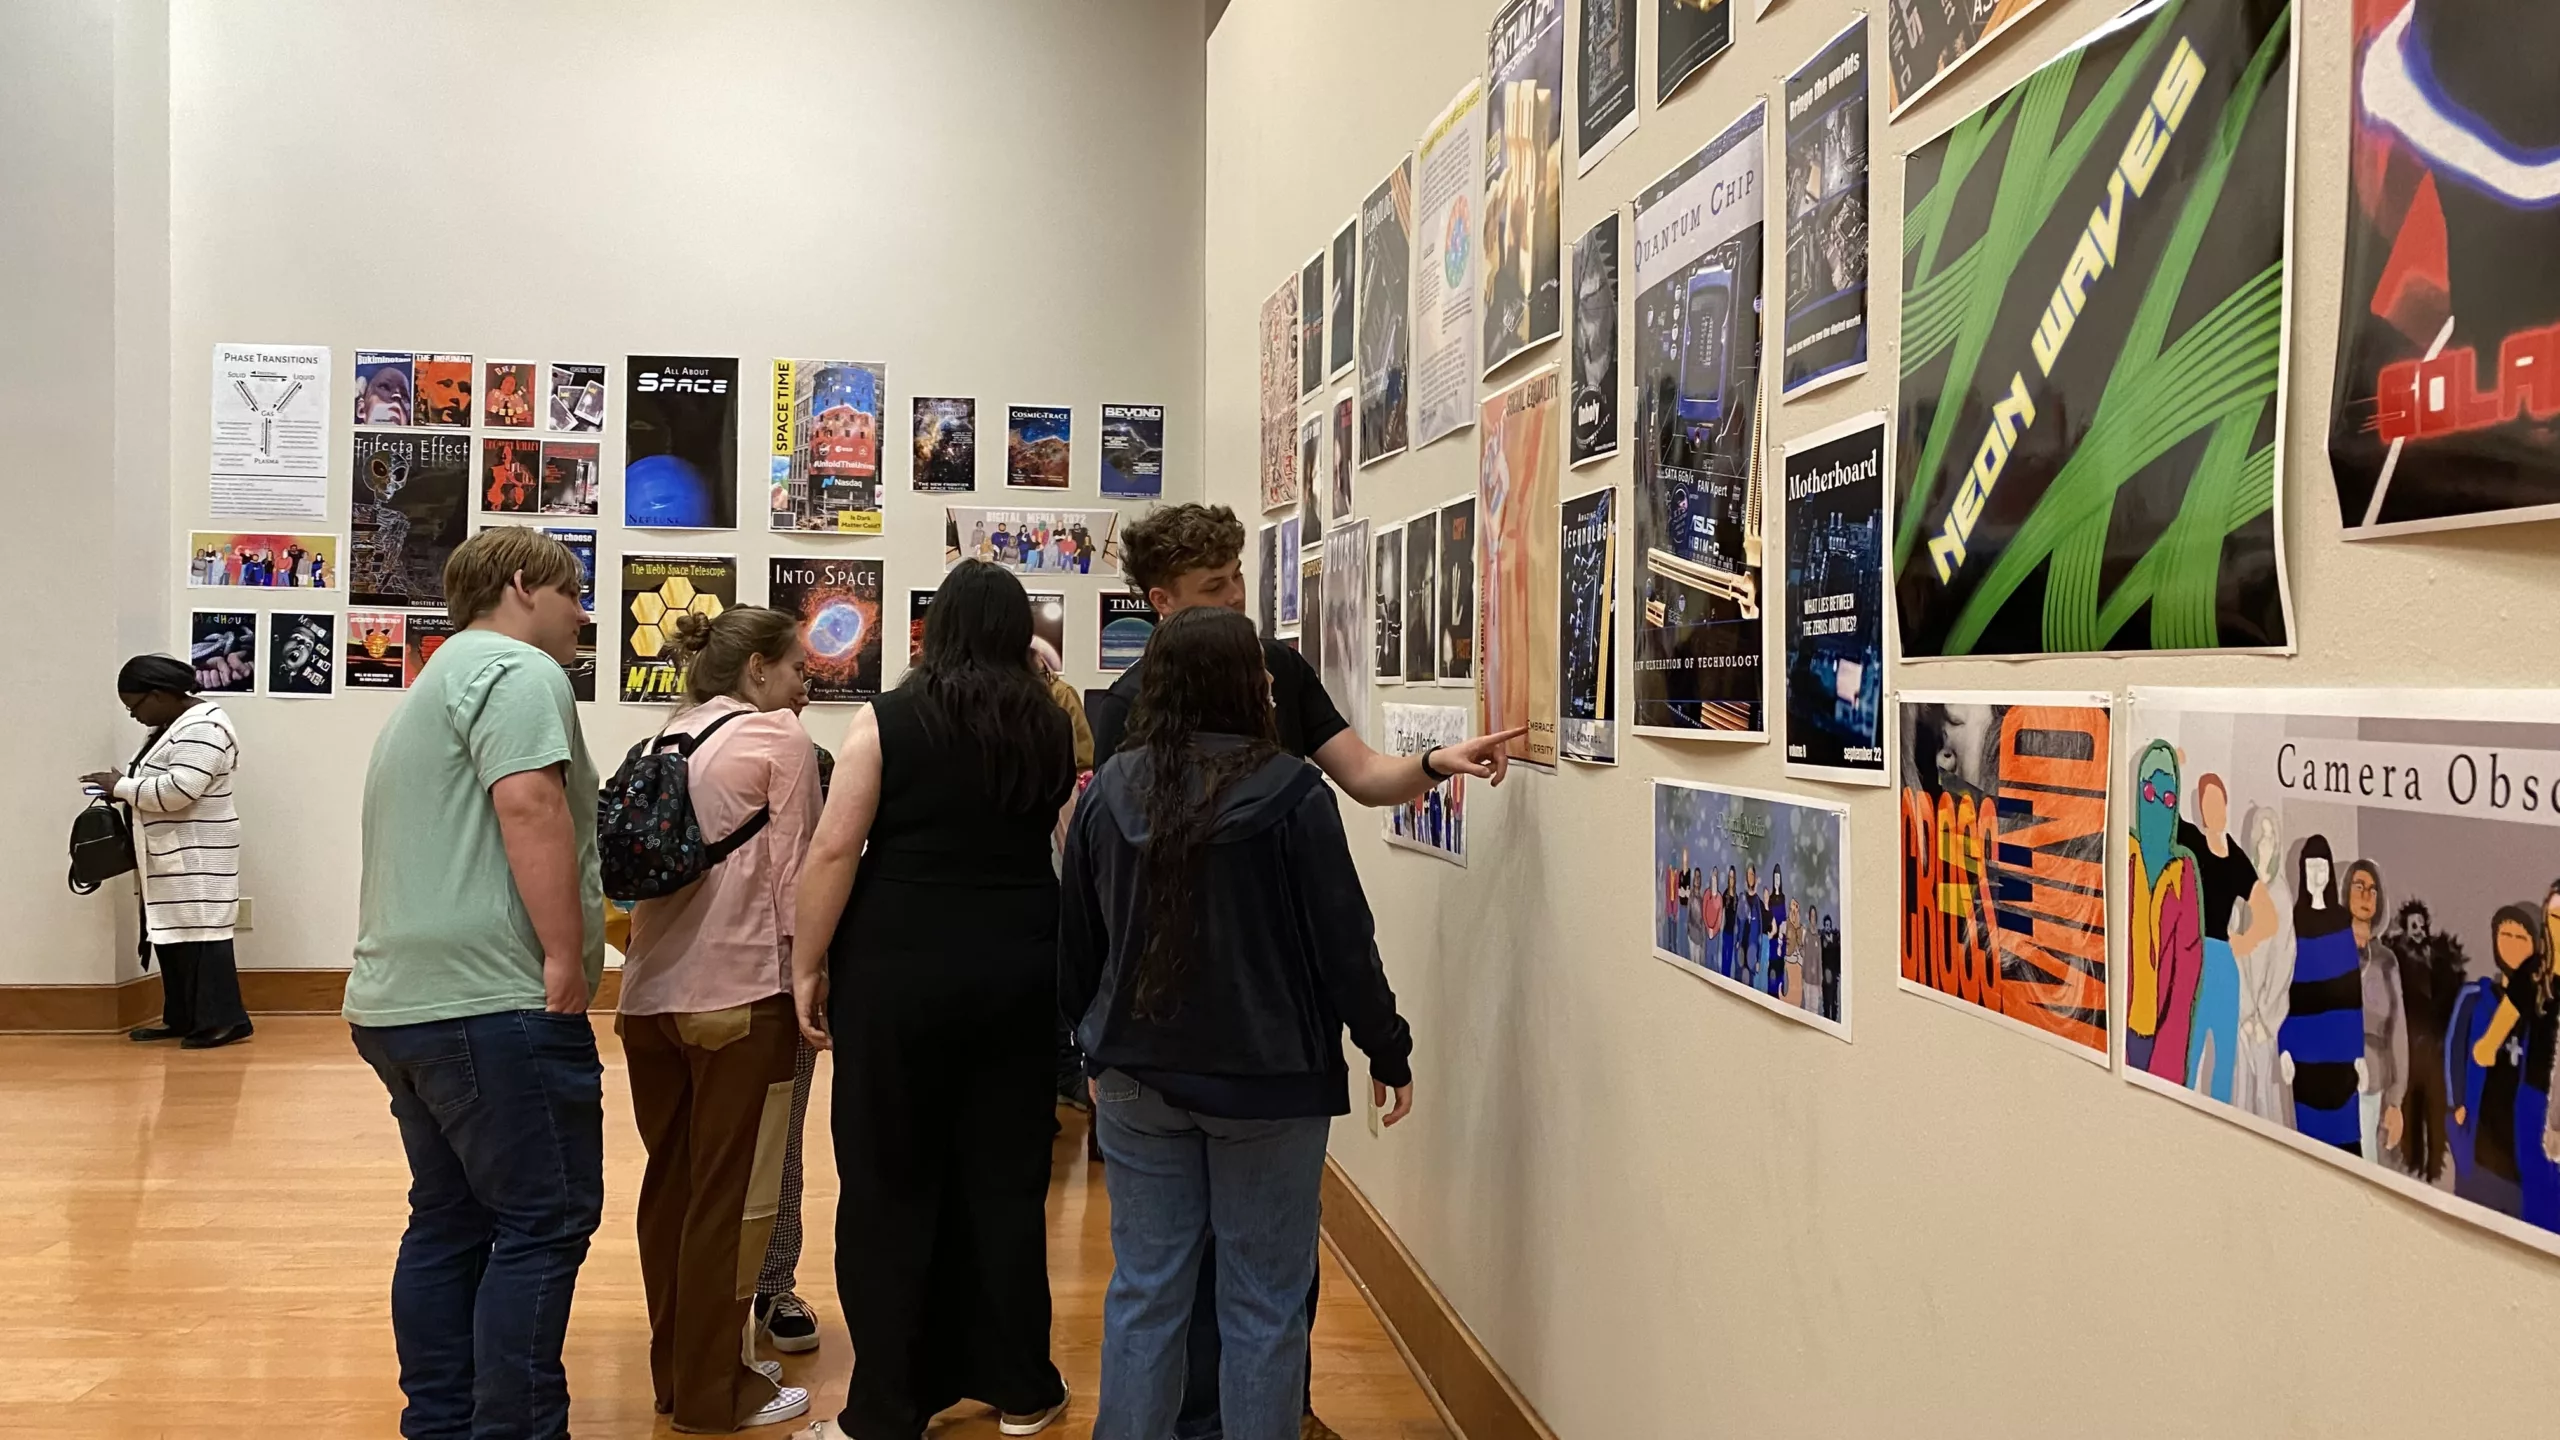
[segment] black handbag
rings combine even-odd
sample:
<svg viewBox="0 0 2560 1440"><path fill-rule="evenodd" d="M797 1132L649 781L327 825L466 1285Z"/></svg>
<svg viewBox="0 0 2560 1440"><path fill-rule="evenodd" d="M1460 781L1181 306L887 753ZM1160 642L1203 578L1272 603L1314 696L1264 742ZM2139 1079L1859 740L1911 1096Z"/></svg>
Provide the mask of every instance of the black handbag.
<svg viewBox="0 0 2560 1440"><path fill-rule="evenodd" d="M107 880L136 870L137 864L131 829L120 804L97 797L75 817L69 844L69 887L75 894L92 894Z"/></svg>

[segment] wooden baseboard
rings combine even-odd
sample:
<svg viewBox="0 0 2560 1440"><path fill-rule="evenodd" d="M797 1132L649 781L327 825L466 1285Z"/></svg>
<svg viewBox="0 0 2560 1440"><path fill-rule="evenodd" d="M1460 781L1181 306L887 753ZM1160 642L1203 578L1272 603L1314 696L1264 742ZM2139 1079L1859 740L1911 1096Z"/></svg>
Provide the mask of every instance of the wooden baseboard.
<svg viewBox="0 0 2560 1440"><path fill-rule="evenodd" d="M161 977L155 972L115 985L36 985L0 986L0 1033L121 1031L151 1022L162 1013ZM335 1015L342 1007L347 971L326 969L244 969L239 973L243 1003L251 1015ZM622 977L618 969L607 969L591 1008L608 1013L617 1007Z"/></svg>
<svg viewBox="0 0 2560 1440"><path fill-rule="evenodd" d="M1555 1436L1479 1342L1364 1195L1329 1156L1323 1180L1323 1233L1458 1440L1556 1440Z"/></svg>

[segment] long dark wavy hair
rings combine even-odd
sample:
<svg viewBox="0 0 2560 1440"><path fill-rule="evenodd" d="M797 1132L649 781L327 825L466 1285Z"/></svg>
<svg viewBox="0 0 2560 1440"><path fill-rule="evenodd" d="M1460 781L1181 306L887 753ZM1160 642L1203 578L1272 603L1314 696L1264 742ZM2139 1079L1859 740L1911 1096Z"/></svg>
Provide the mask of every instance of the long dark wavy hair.
<svg viewBox="0 0 2560 1440"><path fill-rule="evenodd" d="M1144 1019L1165 1020L1179 1009L1179 986L1197 935L1191 896L1201 847L1226 791L1279 753L1268 672L1254 624L1238 611L1208 605L1178 612L1159 625L1147 646L1128 740L1147 749L1152 762L1140 792L1147 831L1140 869L1147 887L1148 936L1132 986L1132 1011ZM1195 742L1203 734L1244 737L1244 745L1205 750Z"/></svg>
<svg viewBox="0 0 2560 1440"><path fill-rule="evenodd" d="M999 566L969 559L948 573L928 610L922 660L907 673L899 688L919 695L924 723L937 740L974 749L981 759L989 793L1005 813L1020 813L1054 803L1072 779L1073 755L1070 729L1031 660L1032 617L1029 599L1017 577Z"/></svg>

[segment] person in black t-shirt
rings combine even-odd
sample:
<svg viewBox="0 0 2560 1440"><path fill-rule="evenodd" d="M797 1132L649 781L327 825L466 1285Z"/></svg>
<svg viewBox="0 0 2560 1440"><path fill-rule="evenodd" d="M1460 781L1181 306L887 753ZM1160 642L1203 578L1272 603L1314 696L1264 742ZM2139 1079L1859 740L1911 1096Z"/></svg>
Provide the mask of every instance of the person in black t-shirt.
<svg viewBox="0 0 2560 1440"><path fill-rule="evenodd" d="M2274 933L2275 908L2261 877L2247 855L2228 833L2228 788L2217 774L2199 775L2193 788L2198 823L2179 822L2178 841L2196 857L2204 934L2203 960L2188 1052L2192 1086L2229 1105L2234 1099L2234 1080L2242 1044L2243 966L2251 952Z"/></svg>
<svg viewBox="0 0 2560 1440"><path fill-rule="evenodd" d="M1381 754L1365 743L1339 711L1306 658L1281 640L1263 640L1280 748L1314 762L1345 795L1367 807L1389 807L1412 801L1450 777L1462 775L1500 785L1508 774L1508 747L1526 728L1472 739L1407 757ZM1127 530L1122 541L1122 567L1134 591L1145 596L1160 617L1207 605L1246 611L1248 593L1242 561L1246 529L1229 507L1185 504L1157 508ZM1187 1386L1174 1440L1212 1440L1221 1434L1218 1385L1221 1346L1215 1323L1216 1270L1213 1251L1204 1255L1190 1333ZM1088 707L1097 768L1120 747L1139 692L1143 657ZM1315 1415L1309 1404L1302 1433L1306 1440L1339 1440ZM1310 1287L1307 1315L1312 1328L1319 1292Z"/></svg>

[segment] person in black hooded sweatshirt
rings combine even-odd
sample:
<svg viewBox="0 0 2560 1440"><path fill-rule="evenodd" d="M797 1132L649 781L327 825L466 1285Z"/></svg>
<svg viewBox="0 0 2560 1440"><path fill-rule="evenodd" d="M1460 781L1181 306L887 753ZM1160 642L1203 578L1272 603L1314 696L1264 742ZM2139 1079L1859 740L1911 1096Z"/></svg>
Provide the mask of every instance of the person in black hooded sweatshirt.
<svg viewBox="0 0 2560 1440"><path fill-rule="evenodd" d="M1279 749L1262 646L1249 619L1223 607L1198 607L1170 616L1152 637L1128 745L1098 773L1080 806L1064 856L1060 919L1060 993L1092 1075L1111 1206L1115 1270L1108 1294L1097 1440L1159 1440L1172 1433L1184 1390L1185 1343L1203 1252L1216 1247L1221 1414L1225 1440L1296 1440L1306 1379L1305 1298L1317 1262L1318 1194L1331 1117L1350 1112L1343 1028L1369 1059L1373 1093L1393 1125L1411 1111L1411 1040L1375 948L1373 919L1353 866L1334 796L1316 767Z"/></svg>

